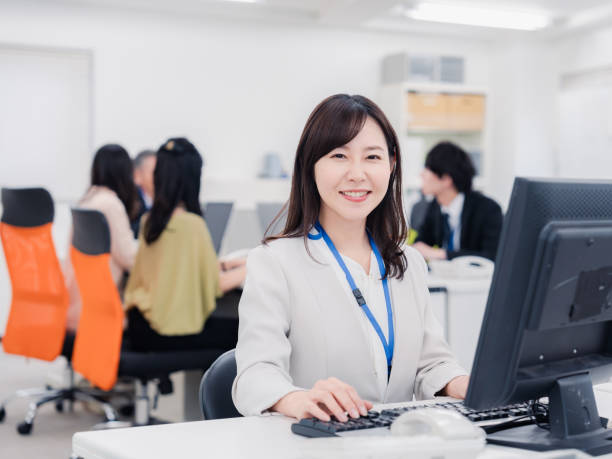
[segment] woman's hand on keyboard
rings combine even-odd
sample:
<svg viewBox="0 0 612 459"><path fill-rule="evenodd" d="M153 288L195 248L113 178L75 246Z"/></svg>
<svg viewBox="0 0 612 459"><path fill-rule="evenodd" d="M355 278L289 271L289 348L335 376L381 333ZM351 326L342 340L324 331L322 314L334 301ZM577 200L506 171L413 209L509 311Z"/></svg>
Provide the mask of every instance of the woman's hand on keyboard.
<svg viewBox="0 0 612 459"><path fill-rule="evenodd" d="M453 397L459 399L465 399L469 382L469 376L465 375L461 375L463 376L458 376L453 379L447 384L443 390L443 395Z"/></svg>
<svg viewBox="0 0 612 459"><path fill-rule="evenodd" d="M372 403L361 399L353 387L331 376L331 378L317 381L311 390L290 392L272 406L271 410L299 419L314 417L324 421L330 421L330 414L334 415L337 419L343 422L348 420L347 413L353 418L367 415L367 411L372 408Z"/></svg>

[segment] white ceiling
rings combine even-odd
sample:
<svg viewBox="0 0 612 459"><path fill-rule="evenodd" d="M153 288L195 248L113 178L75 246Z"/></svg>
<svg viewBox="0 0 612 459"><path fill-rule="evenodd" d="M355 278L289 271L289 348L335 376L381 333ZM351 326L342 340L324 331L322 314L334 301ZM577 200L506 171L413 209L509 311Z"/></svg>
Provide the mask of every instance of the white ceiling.
<svg viewBox="0 0 612 459"><path fill-rule="evenodd" d="M224 0L46 0L47 4L54 2L58 4L65 3L158 12L169 12L180 15L196 15L209 18L222 17L228 19L235 19L257 21L266 21L360 28L399 32L416 32L469 35L477 37L493 36L496 32L491 29L469 26L458 26L411 20L400 13L403 8L407 8L422 0L258 0L254 3L246 3ZM549 14L553 20L553 24L545 33L553 35L583 28L612 23L612 3L607 0L434 0L438 3L462 4L507 10L537 11Z"/></svg>

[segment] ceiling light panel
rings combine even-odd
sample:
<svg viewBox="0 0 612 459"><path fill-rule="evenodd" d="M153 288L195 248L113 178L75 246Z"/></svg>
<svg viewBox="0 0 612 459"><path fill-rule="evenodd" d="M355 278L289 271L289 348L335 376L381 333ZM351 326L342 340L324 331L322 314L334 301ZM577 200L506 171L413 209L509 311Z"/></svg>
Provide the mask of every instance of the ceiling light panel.
<svg viewBox="0 0 612 459"><path fill-rule="evenodd" d="M490 8L466 5L453 5L440 3L425 2L417 4L414 8L406 10L405 14L412 19L475 26L524 30L535 30L547 27L551 22L549 17L543 13Z"/></svg>

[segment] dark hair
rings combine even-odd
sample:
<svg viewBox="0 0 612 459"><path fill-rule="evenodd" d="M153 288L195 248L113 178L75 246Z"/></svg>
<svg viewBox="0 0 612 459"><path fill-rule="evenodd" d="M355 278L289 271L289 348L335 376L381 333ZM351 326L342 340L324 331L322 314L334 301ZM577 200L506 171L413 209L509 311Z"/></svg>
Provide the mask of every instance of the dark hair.
<svg viewBox="0 0 612 459"><path fill-rule="evenodd" d="M125 149L119 145L115 144L107 144L98 149L94 157L91 172L91 185L104 186L114 191L123 204L130 219L134 217L134 215L137 210L136 202L137 196L133 176L133 166L130 157Z"/></svg>
<svg viewBox="0 0 612 459"><path fill-rule="evenodd" d="M154 171L154 182L155 194L153 204L144 227L144 237L146 242L150 244L157 240L166 227L175 208L182 203L187 211L202 216L202 212L199 200L201 172L203 162L200 154L193 144L184 138L171 138L160 147L157 153L157 162Z"/></svg>
<svg viewBox="0 0 612 459"><path fill-rule="evenodd" d="M145 160L151 157L155 157L156 155L156 151L148 149L142 151L137 154L133 161L133 165L135 169L137 169L141 167Z"/></svg>
<svg viewBox="0 0 612 459"><path fill-rule="evenodd" d="M383 131L387 145L390 158L395 159L387 191L382 201L367 217L366 226L377 245L384 260L387 276L402 278L407 266L407 261L401 247L406 238L406 225L403 213L402 198L400 150L395 132L380 108L370 100L362 96L356 95L337 94L324 99L313 111L307 121L296 151L291 190L289 200L277 218L286 210L287 218L285 227L281 234L265 238L264 243L278 238L293 237L303 237L306 245L307 235L318 219L321 205L320 198L314 176L314 166L319 159L331 151L348 143L360 132L368 117L372 118Z"/></svg>
<svg viewBox="0 0 612 459"><path fill-rule="evenodd" d="M465 193L471 191L473 178L476 173L476 171L471 159L465 151L455 144L447 141L439 143L432 148L426 156L425 167L441 178L445 174L450 176L457 191Z"/></svg>

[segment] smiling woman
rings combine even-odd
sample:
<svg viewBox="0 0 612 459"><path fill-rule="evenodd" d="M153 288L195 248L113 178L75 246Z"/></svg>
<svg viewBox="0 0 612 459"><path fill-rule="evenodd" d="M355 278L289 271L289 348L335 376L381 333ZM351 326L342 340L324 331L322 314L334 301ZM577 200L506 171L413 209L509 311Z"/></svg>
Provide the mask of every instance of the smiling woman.
<svg viewBox="0 0 612 459"><path fill-rule="evenodd" d="M370 100L361 96L334 95L321 102L309 117L297 148L287 220L284 230L250 253L247 263L247 278L240 304L239 338L236 350L237 374L233 387L233 399L239 411L246 415L275 411L297 418L314 417L328 421L333 414L340 422L366 414L374 402L395 402L429 398L439 393L463 398L467 387L467 376L455 361L442 337L442 330L430 309L425 264L418 252L404 245L406 226L402 215L400 153L395 133L381 110Z"/></svg>
<svg viewBox="0 0 612 459"><path fill-rule="evenodd" d="M281 234L267 238L266 243L281 237L301 237L305 240L318 219L326 220L328 215L340 211L337 203L363 202L363 206L343 208L339 222L351 226L355 219L359 220L360 243L369 251L365 231L366 225L382 254L386 270L391 276L402 275L406 267L406 261L400 246L405 239L406 229L402 206L401 161L397 137L387 118L377 105L365 97L339 94L327 98L316 107L308 119L297 148L291 192L288 205L286 226ZM327 231L354 234L339 227ZM355 182L370 187L364 190L355 189ZM359 196L359 191L369 191L365 197ZM328 180L336 181L328 185ZM343 180L342 185L336 180Z"/></svg>

